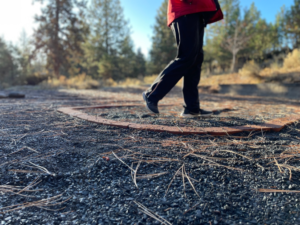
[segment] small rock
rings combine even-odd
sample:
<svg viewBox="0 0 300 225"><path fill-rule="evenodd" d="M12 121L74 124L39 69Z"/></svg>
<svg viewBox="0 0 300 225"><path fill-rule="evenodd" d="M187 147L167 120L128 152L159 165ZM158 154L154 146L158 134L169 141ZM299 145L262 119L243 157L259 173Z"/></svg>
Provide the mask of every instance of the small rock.
<svg viewBox="0 0 300 225"><path fill-rule="evenodd" d="M20 93L16 92L12 92L8 94L8 97L11 98L24 98L25 96L25 94Z"/></svg>
<svg viewBox="0 0 300 225"><path fill-rule="evenodd" d="M9 96L7 94L1 93L0 94L0 98L7 98Z"/></svg>

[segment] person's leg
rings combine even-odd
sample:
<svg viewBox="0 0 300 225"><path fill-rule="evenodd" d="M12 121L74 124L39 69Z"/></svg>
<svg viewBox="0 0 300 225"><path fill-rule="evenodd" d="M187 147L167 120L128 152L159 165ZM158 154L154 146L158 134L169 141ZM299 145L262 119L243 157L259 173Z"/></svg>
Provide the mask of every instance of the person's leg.
<svg viewBox="0 0 300 225"><path fill-rule="evenodd" d="M162 99L176 84L182 77L188 74L189 69L194 65L196 60L198 60L199 52L203 48L199 44L199 30L201 27L200 14L191 14L189 15L180 17L172 23L171 27L176 40L178 50L177 57L172 61L169 64L159 75L150 88L146 91L146 95L147 99L151 102L156 103Z"/></svg>
<svg viewBox="0 0 300 225"><path fill-rule="evenodd" d="M184 76L183 81L183 90L182 88L185 105L183 106L188 109L190 111L196 113L198 113L200 108L198 85L200 80L201 74L201 69L204 55L203 54L203 44L204 28L204 24L200 23L200 26L198 30L197 38L199 41L199 51L197 57L193 66L189 69L188 73Z"/></svg>

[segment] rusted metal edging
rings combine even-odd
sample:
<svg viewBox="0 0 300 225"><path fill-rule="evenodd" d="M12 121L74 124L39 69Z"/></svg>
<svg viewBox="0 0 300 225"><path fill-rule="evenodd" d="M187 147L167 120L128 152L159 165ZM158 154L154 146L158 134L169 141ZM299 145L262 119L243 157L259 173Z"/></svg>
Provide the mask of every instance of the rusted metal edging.
<svg viewBox="0 0 300 225"><path fill-rule="evenodd" d="M296 115L271 120L263 124L259 125L251 125L228 127L211 127L199 128L179 127L158 125L144 124L139 124L127 122L124 122L106 119L98 116L89 115L86 113L79 111L80 110L86 109L109 108L143 106L142 104L120 104L116 105L113 104L109 105L88 106L72 107L66 107L57 109L57 111L68 115L92 122L101 124L106 125L119 127L124 128L129 128L133 129L160 132L166 132L174 134L207 134L215 136L219 136L230 135L242 132L265 131L273 131L277 132L281 131L284 127L300 120L300 107L292 107L295 109ZM165 106L172 106L176 104L166 104Z"/></svg>

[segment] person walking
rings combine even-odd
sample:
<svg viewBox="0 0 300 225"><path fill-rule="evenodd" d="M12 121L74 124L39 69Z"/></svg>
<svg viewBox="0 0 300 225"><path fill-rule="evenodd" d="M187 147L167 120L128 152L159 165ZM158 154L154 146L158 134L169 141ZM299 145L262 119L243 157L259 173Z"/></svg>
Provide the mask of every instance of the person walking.
<svg viewBox="0 0 300 225"><path fill-rule="evenodd" d="M166 94L176 85L179 80L183 77L183 87L184 109L180 115L182 117L191 117L208 116L212 115L212 112L200 108L198 85L200 81L201 71L204 56L203 53L203 46L204 30L206 25L223 19L223 14L218 0L169 0L168 11L168 26L171 28L177 44L177 57L169 63L166 67L158 76L149 89L143 92L143 98L146 104L147 109L151 112L157 114L159 113L158 106L158 102L163 99Z"/></svg>

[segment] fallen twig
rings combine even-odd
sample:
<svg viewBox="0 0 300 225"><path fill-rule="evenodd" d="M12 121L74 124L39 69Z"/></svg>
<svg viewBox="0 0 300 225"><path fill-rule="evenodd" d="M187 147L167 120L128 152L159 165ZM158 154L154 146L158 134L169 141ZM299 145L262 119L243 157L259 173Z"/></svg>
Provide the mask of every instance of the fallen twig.
<svg viewBox="0 0 300 225"><path fill-rule="evenodd" d="M194 179L189 177L186 172L185 168L185 164L183 164L176 172L171 181L169 184L164 197L166 197L166 196L168 192L170 187L174 180L177 175L181 175L183 184L183 189L185 197L186 197L185 188L185 178L187 178L187 179L192 187L192 188L198 197L200 197L195 188L191 180L195 180ZM181 173L180 171L181 169Z"/></svg>
<svg viewBox="0 0 300 225"><path fill-rule="evenodd" d="M183 164L176 172L173 177L170 183L169 184L164 197L166 197L167 194L172 183L180 169L183 169L181 168L185 165Z"/></svg>
<svg viewBox="0 0 300 225"><path fill-rule="evenodd" d="M227 152L235 154L247 159L251 161L254 160L252 158L245 156L241 154L237 153L233 151L227 150L217 150L220 152Z"/></svg>
<svg viewBox="0 0 300 225"><path fill-rule="evenodd" d="M274 156L275 165L276 164L280 172L281 174L282 172L282 171L278 163L278 162Z"/></svg>
<svg viewBox="0 0 300 225"><path fill-rule="evenodd" d="M300 193L300 191L294 190L284 190L270 189L258 189L258 192L267 193L275 193L273 192L277 193L281 193L279 192L284 193Z"/></svg>
<svg viewBox="0 0 300 225"><path fill-rule="evenodd" d="M137 179L146 179L155 178L166 174L169 172L161 172L163 173L151 174L137 174L136 180Z"/></svg>
<svg viewBox="0 0 300 225"><path fill-rule="evenodd" d="M137 176L137 172L139 167L141 163L139 160L139 163L137 165L135 170L130 172L134 173L133 178L134 183L137 188L138 188L137 181L136 183Z"/></svg>
<svg viewBox="0 0 300 225"><path fill-rule="evenodd" d="M142 211L142 212L156 220L165 225L172 225L171 223L166 220L162 217L158 215L152 211L145 207L145 206L138 202L134 201L134 203L138 206L140 211Z"/></svg>
<svg viewBox="0 0 300 225"><path fill-rule="evenodd" d="M195 188L189 177L186 172L185 167L186 166L183 167L185 175L193 189L197 196L200 198L200 197Z"/></svg>
<svg viewBox="0 0 300 225"><path fill-rule="evenodd" d="M228 166L227 166L217 163L214 161L207 159L207 157L198 155L196 154L190 154L193 156L201 158L204 160L208 161L214 164L210 165L213 166L217 166L224 167L228 169L236 170L241 171L245 171L242 169L236 168Z"/></svg>
<svg viewBox="0 0 300 225"><path fill-rule="evenodd" d="M201 203L198 203L191 208L184 212L183 215L184 215L195 208L196 207Z"/></svg>
<svg viewBox="0 0 300 225"><path fill-rule="evenodd" d="M134 172L135 170L131 167L129 166L122 160L112 151L112 154L121 162L125 165L132 171Z"/></svg>
<svg viewBox="0 0 300 225"><path fill-rule="evenodd" d="M34 166L34 168L38 169L50 175L55 176L55 174L51 172L49 172L46 168L35 164L31 162L28 162Z"/></svg>

